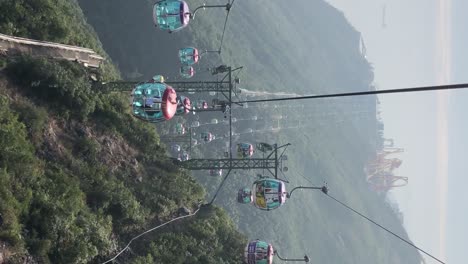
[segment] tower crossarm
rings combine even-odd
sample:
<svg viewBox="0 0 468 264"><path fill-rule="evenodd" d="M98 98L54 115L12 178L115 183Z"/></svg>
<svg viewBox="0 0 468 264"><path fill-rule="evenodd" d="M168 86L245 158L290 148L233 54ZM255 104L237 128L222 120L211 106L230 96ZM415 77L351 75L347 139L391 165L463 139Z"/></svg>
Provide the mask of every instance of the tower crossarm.
<svg viewBox="0 0 468 264"><path fill-rule="evenodd" d="M117 82L111 82L99 83L98 86L101 91L106 92L132 91L135 87L138 84L143 82L119 81L115 81Z"/></svg>
<svg viewBox="0 0 468 264"><path fill-rule="evenodd" d="M275 169L277 165L275 159L251 158L253 159L193 159L186 161L180 162L181 167L191 170L210 170L221 169L225 170L234 169Z"/></svg>
<svg viewBox="0 0 468 264"><path fill-rule="evenodd" d="M161 137L161 141L162 140L169 142L182 142L187 143L191 142L191 140L190 136L164 136L166 137Z"/></svg>
<svg viewBox="0 0 468 264"><path fill-rule="evenodd" d="M171 86L178 92L224 92L228 93L230 91L229 82L225 81L221 82L215 81L204 81L182 82L184 81L178 82L169 82L171 81L165 83Z"/></svg>
<svg viewBox="0 0 468 264"><path fill-rule="evenodd" d="M227 81L183 81L173 82L169 81L165 83L171 86L178 92L212 92L229 93L230 89L229 82ZM118 81L112 82L100 83L100 90L105 91L116 91L114 92L123 91L132 91L135 87L135 86L145 82L125 81Z"/></svg>

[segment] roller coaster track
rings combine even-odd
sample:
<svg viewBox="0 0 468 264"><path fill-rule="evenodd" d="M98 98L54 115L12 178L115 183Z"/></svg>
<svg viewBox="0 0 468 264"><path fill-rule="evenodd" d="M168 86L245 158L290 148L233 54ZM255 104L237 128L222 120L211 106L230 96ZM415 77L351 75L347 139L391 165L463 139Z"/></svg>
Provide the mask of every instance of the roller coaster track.
<svg viewBox="0 0 468 264"><path fill-rule="evenodd" d="M50 42L34 40L25 38L11 36L0 34L0 56L14 57L23 54L27 54L33 57L42 57L56 59L61 59L71 61L75 61L87 67L99 68L101 63L104 61L104 58L91 49L68 45Z"/></svg>

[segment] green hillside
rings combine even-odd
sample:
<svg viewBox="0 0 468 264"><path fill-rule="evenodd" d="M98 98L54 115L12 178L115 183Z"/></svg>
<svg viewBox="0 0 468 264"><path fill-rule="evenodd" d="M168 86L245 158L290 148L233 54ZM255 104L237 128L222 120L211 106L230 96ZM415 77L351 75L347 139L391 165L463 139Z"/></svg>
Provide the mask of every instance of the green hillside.
<svg viewBox="0 0 468 264"><path fill-rule="evenodd" d="M174 167L165 154L165 149L153 127L131 117L127 98L123 95L102 93L94 88L89 78L91 71L106 80L115 79L119 73L110 62L97 72L71 62L23 57L12 60L2 57L0 79L0 263L102 263L120 250L131 238L145 230L179 215L182 207L194 211L206 193L191 175ZM206 208L194 217L182 221L180 225L166 227L143 237L120 257L119 261L128 263L239 263L246 240L235 228L225 212L221 208ZM29 0L0 2L0 32L14 35L94 48L101 54L105 55L100 43L75 1Z"/></svg>
<svg viewBox="0 0 468 264"><path fill-rule="evenodd" d="M165 148L153 126L135 120L130 113L125 95L100 93L89 82L90 71L74 63L21 58L11 61L1 57L0 92L0 256L9 263L100 263L110 258L134 236L177 215L181 206L195 211L200 200L211 197L220 180L203 172L191 173L177 169L168 161ZM247 240L259 238L269 241L285 256L297 257L307 253L314 263L421 263L419 253L360 219L318 192L298 192L280 209L270 212L259 211L250 206L236 204L235 198L238 187L249 186L258 171L238 171L228 181L215 203L227 210L233 222L222 209L214 207L203 211L196 216L143 237L119 258L119 263L241 263L242 250ZM269 0L237 1L232 10L221 58L212 55L204 57L198 68L198 79L207 78L206 68L223 62L235 66L243 65L242 86L248 90L308 94L314 93L372 89L372 66L359 54L359 32L350 26L341 13L321 0L273 1ZM235 130L240 132L250 128L269 130L263 133L251 133L236 137L236 141L292 143L288 151L290 171L283 176L290 181L288 187L328 182L331 194L405 237L407 236L397 210L386 202L385 197L369 190L362 168L380 145L375 97L310 101L272 104L234 110L237 118L257 116L263 121L236 122ZM172 34L158 31L151 23L151 2L144 0L127 1L123 0L5 0L0 3L0 33L91 47L110 61L97 73L106 80L119 78L118 68L125 79L146 79L159 72L174 79L178 71L177 48L189 45L209 50L218 47L224 15L222 10L203 10L186 30ZM197 147L195 157L220 157L224 149L224 142L218 142ZM177 122L191 122L197 117L191 116L158 125L159 133L167 132ZM200 116L201 122L223 117L219 112ZM226 134L226 126L208 128L218 135ZM272 133L271 126L301 127ZM188 1L192 7L202 2ZM280 121L274 118L279 115L286 117ZM238 227L247 237L237 232Z"/></svg>
<svg viewBox="0 0 468 264"><path fill-rule="evenodd" d="M359 32L348 24L342 13L321 0L311 1L242 1L238 0L232 9L221 57L205 56L197 68L199 72L195 79L208 78L203 69L222 62L234 66L246 66L241 76L242 86L248 90L305 94L372 89L373 68L359 52ZM347 203L403 236L407 236L397 210L387 203L384 196L372 192L365 181L364 166L381 145L376 97L370 96L361 98L320 100L304 102L277 103L278 109L266 106L234 111L237 118L254 116L265 119L265 122L239 122L234 125L236 131L244 131L249 128L266 129L273 126L273 115L281 115L288 118L277 122L280 126L300 125L301 129L292 129L276 132L249 134L236 138L236 141L294 143L288 152L290 172L285 175L290 182L289 187L300 185L328 183L332 195ZM280 210L264 212L236 203L235 197L238 187L249 186L258 171L240 171L230 177L216 203L226 208L239 227L251 239L260 238L270 241L286 256L301 256L306 252L316 263L421 263L421 257L416 251L347 211L319 193L298 192ZM100 35L108 37L104 47L119 43L121 49L110 54L123 66L128 56L134 68L145 69L145 79L156 73L168 74L171 78L177 71L177 49L188 45L204 49L217 49L225 16L224 10L208 9L200 12L187 29L173 34L159 31L150 25L150 3L146 1L102 1L80 0L85 13ZM222 140L196 148L194 157L220 157L225 148ZM195 172L196 177L207 189L210 198L221 179L207 176L207 172ZM168 132L175 122L192 122L194 117L186 117L158 126L160 133ZM206 129L218 135L226 134L226 127L212 126ZM200 122L206 122L213 118L223 119L221 114L207 114L200 117ZM126 40L138 34L148 36L144 41L133 42ZM135 59L142 49L150 59ZM188 1L192 9L203 1ZM113 33L124 29L129 35L124 36ZM303 107L298 109L285 106L289 104ZM160 41L171 41L172 45L163 45ZM193 98L210 99L202 96L189 95ZM224 3L224 1L210 1L209 3ZM145 12L148 17L137 18ZM122 18L122 11L128 16Z"/></svg>

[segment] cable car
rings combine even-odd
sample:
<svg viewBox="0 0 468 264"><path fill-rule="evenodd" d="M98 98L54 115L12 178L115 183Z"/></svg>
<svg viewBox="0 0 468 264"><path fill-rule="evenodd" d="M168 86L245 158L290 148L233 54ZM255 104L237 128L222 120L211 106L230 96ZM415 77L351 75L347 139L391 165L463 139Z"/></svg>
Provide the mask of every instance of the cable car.
<svg viewBox="0 0 468 264"><path fill-rule="evenodd" d="M177 144L172 144L170 147L171 151L175 153L179 153L181 150L181 146Z"/></svg>
<svg viewBox="0 0 468 264"><path fill-rule="evenodd" d="M245 248L244 255L244 259L245 263L250 264L272 264L273 262L274 250L271 244L268 243L257 239L253 241L249 242Z"/></svg>
<svg viewBox="0 0 468 264"><path fill-rule="evenodd" d="M237 156L240 158L250 158L254 153L254 148L252 144L248 143L240 143L238 144L237 145Z"/></svg>
<svg viewBox="0 0 468 264"><path fill-rule="evenodd" d="M181 63L181 64L185 65L190 66L197 63L199 61L199 57L200 57L198 49L197 49L193 47L185 47L187 48L183 48L179 49L179 59Z"/></svg>
<svg viewBox="0 0 468 264"><path fill-rule="evenodd" d="M189 98L185 96L178 96L177 99L177 106L176 115L180 115L187 114L190 112L191 108L191 102Z"/></svg>
<svg viewBox="0 0 468 264"><path fill-rule="evenodd" d="M177 123L175 129L176 134L180 135L184 135L186 133L186 129L183 124L179 123Z"/></svg>
<svg viewBox="0 0 468 264"><path fill-rule="evenodd" d="M210 170L209 172L211 177L212 176L222 176L223 170L221 169L216 169L214 170Z"/></svg>
<svg viewBox="0 0 468 264"><path fill-rule="evenodd" d="M210 142L215 139L215 136L211 133L207 132L203 132L199 135L201 135L201 139L205 141L206 142Z"/></svg>
<svg viewBox="0 0 468 264"><path fill-rule="evenodd" d="M220 54L221 50L205 50L201 52L196 48L192 47L185 47L187 48L183 48L179 49L179 59L182 65L185 65L190 66L196 64L202 56L203 54L212 53L216 53Z"/></svg>
<svg viewBox="0 0 468 264"><path fill-rule="evenodd" d="M292 194L295 190L302 189L319 190L326 194L328 193L328 188L326 185L321 187L313 186L299 186L294 188L288 193L284 182L280 180L271 178L261 178L253 183L252 189L245 188L239 189L237 199L238 202L244 204L253 203L256 208L267 211L273 210L278 208L285 203L287 199L291 197Z"/></svg>
<svg viewBox="0 0 468 264"><path fill-rule="evenodd" d="M184 65L185 66L181 66L180 71L180 76L183 78L188 79L193 77L195 73L195 71L193 67L192 66L188 66Z"/></svg>
<svg viewBox="0 0 468 264"><path fill-rule="evenodd" d="M218 124L218 119L212 119L211 122L211 124Z"/></svg>
<svg viewBox="0 0 468 264"><path fill-rule="evenodd" d="M255 181L252 188L252 192L253 202L254 206L262 210L273 210L279 207L284 204L287 198L287 195L285 183L282 181L275 179L268 178Z"/></svg>
<svg viewBox="0 0 468 264"><path fill-rule="evenodd" d="M260 151L262 152L273 151L273 146L269 144L265 143L258 143L257 145L256 143L256 148Z"/></svg>
<svg viewBox="0 0 468 264"><path fill-rule="evenodd" d="M238 203L247 204L248 204L252 203L253 199L252 193L250 189L248 188L241 188L243 189L239 189L238 194L238 198L237 196Z"/></svg>
<svg viewBox="0 0 468 264"><path fill-rule="evenodd" d="M190 156L188 152L184 151L181 153L179 153L178 158L179 161L186 161L190 159Z"/></svg>
<svg viewBox="0 0 468 264"><path fill-rule="evenodd" d="M273 257L276 255L280 260L288 262L288 261L292 261L296 262L301 261L308 263L310 260L306 254L302 259L296 258L294 259L282 258L278 253L273 247L272 245L264 241L257 239L249 242L245 248L244 253L244 264L273 264Z"/></svg>
<svg viewBox="0 0 468 264"><path fill-rule="evenodd" d="M156 123L171 119L175 115L177 108L177 95L174 89L169 85L162 83L144 83L136 86L132 93L132 112L134 116L144 121Z"/></svg>
<svg viewBox="0 0 468 264"><path fill-rule="evenodd" d="M154 75L150 81L149 79L149 83L164 83L165 81L165 80L164 76L160 75L155 75L155 77Z"/></svg>
<svg viewBox="0 0 468 264"><path fill-rule="evenodd" d="M153 10L153 20L155 25L161 29L167 31L171 33L180 30L184 28L188 25L191 18L189 7L185 1L177 0L163 0L155 3Z"/></svg>
<svg viewBox="0 0 468 264"><path fill-rule="evenodd" d="M208 108L208 104L207 102L203 100L199 100L198 102L197 100L197 108L200 109L206 109Z"/></svg>
<svg viewBox="0 0 468 264"><path fill-rule="evenodd" d="M198 121L193 121L191 125L191 127L195 127L193 128L198 127L200 126L200 122Z"/></svg>
<svg viewBox="0 0 468 264"><path fill-rule="evenodd" d="M281 205L285 203L288 194L286 190L285 182L275 179L268 178L258 180L253 183L252 192L252 202L254 206L262 210L273 210L280 207Z"/></svg>

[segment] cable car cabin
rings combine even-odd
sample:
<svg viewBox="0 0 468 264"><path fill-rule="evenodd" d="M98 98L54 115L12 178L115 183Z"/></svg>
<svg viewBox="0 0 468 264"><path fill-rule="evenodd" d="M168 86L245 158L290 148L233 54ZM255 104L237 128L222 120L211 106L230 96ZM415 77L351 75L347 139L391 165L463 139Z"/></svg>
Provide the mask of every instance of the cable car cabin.
<svg viewBox="0 0 468 264"><path fill-rule="evenodd" d="M237 144L237 154L238 158L249 158L253 155L254 151L254 148L252 144L248 143L241 143Z"/></svg>
<svg viewBox="0 0 468 264"><path fill-rule="evenodd" d="M178 96L177 99L177 106L176 115L180 115L187 114L190 112L192 105L191 107L191 102L189 98L184 96Z"/></svg>
<svg viewBox="0 0 468 264"><path fill-rule="evenodd" d="M160 75L157 75L153 76L151 80L147 81L150 83L164 83L165 81L165 80L164 76Z"/></svg>
<svg viewBox="0 0 468 264"><path fill-rule="evenodd" d="M181 146L177 144L172 144L170 148L172 152L177 153L179 153L181 150Z"/></svg>
<svg viewBox="0 0 468 264"><path fill-rule="evenodd" d="M262 152L273 151L273 146L269 144L265 143L259 143L256 145L256 149L257 149Z"/></svg>
<svg viewBox="0 0 468 264"><path fill-rule="evenodd" d="M171 119L175 115L177 108L177 96L175 90L169 85L162 83L144 83L136 86L132 93L132 112L135 117L148 122L156 123Z"/></svg>
<svg viewBox="0 0 468 264"><path fill-rule="evenodd" d="M266 242L258 240L253 241L249 242L245 248L244 255L244 260L246 264L272 264L273 262L274 250L272 245Z"/></svg>
<svg viewBox="0 0 468 264"><path fill-rule="evenodd" d="M185 1L175 0L162 0L155 3L153 10L153 18L154 24L162 30L168 31L171 33L182 29L187 26L190 20L190 11L188 6Z"/></svg>
<svg viewBox="0 0 468 264"><path fill-rule="evenodd" d="M222 169L219 169L215 170L210 170L209 172L211 177L212 176L222 176L223 171Z"/></svg>
<svg viewBox="0 0 468 264"><path fill-rule="evenodd" d="M206 109L208 108L208 104L207 102L203 100L199 100L198 102L197 100L197 108L200 109Z"/></svg>
<svg viewBox="0 0 468 264"><path fill-rule="evenodd" d="M176 123L176 127L175 130L176 134L180 135L184 135L186 132L186 130L184 126L182 125L184 124L179 123L177 125Z"/></svg>
<svg viewBox="0 0 468 264"><path fill-rule="evenodd" d="M199 127L200 126L200 122L198 121L193 121L191 125L191 127Z"/></svg>
<svg viewBox="0 0 468 264"><path fill-rule="evenodd" d="M215 139L215 136L211 133L207 132L203 132L199 135L201 135L201 139L205 141L203 142L210 142Z"/></svg>
<svg viewBox="0 0 468 264"><path fill-rule="evenodd" d="M285 186L285 183L279 180L275 179L262 179L254 182L253 186L252 191L253 202L254 206L262 210L273 210L279 207L286 202L287 194Z"/></svg>
<svg viewBox="0 0 468 264"><path fill-rule="evenodd" d="M179 153L178 158L179 161L186 161L190 159L189 153L185 151L181 152L183 153Z"/></svg>
<svg viewBox="0 0 468 264"><path fill-rule="evenodd" d="M185 65L190 66L197 63L199 60L199 53L198 49L192 47L189 47L185 48L179 49L179 59L182 65Z"/></svg>
<svg viewBox="0 0 468 264"><path fill-rule="evenodd" d="M253 202L253 198L251 190L248 188L239 189L238 194L237 200L239 202L237 203L248 204Z"/></svg>
<svg viewBox="0 0 468 264"><path fill-rule="evenodd" d="M212 119L211 122L211 124L218 124L218 119Z"/></svg>
<svg viewBox="0 0 468 264"><path fill-rule="evenodd" d="M185 66L181 66L180 71L180 76L183 78L188 79L193 77L195 73L195 71L193 67L191 66L187 66L183 65Z"/></svg>

